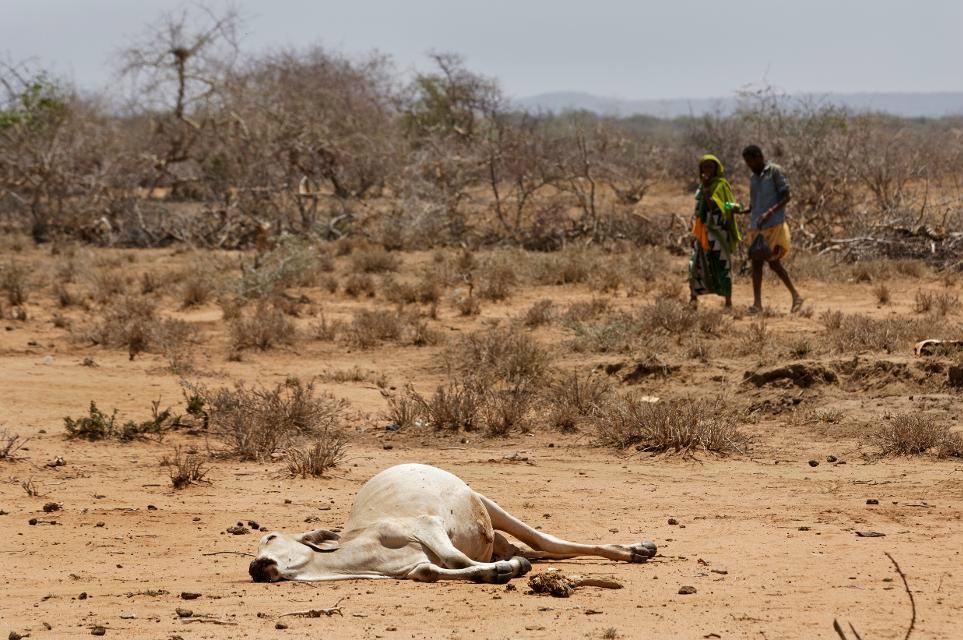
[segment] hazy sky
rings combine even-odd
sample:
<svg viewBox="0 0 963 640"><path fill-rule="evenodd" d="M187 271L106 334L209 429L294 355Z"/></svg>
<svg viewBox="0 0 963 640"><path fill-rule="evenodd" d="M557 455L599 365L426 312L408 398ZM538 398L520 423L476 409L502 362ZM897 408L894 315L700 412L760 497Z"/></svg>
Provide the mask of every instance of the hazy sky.
<svg viewBox="0 0 963 640"><path fill-rule="evenodd" d="M354 55L375 49L392 55L401 70L427 67L425 53L432 50L461 52L472 69L498 78L508 94L519 97L556 90L577 90L628 99L730 96L737 88L764 80L789 92L963 91L963 0L677 0L380 0L237 0L234 4L245 18L243 49L252 52L289 45L318 44ZM97 88L111 81L111 54L140 33L163 12L183 5L172 0L0 0L0 58L11 61L33 58L86 88ZM208 6L223 7L223 2L213 1Z"/></svg>

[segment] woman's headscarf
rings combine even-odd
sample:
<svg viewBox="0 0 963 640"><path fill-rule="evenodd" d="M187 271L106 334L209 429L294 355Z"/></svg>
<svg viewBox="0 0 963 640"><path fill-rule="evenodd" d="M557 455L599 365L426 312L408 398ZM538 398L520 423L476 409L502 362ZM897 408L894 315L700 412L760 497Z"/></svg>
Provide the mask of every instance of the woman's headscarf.
<svg viewBox="0 0 963 640"><path fill-rule="evenodd" d="M711 154L704 154L699 159L699 168L706 161L714 162L717 167L716 174L707 186L700 186L696 196L701 199L706 196L716 204L721 214L728 236L726 244L730 253L737 248L741 238L736 220L733 212L726 209L726 202L731 203L735 201L731 186L725 178L725 171L722 162L715 156Z"/></svg>

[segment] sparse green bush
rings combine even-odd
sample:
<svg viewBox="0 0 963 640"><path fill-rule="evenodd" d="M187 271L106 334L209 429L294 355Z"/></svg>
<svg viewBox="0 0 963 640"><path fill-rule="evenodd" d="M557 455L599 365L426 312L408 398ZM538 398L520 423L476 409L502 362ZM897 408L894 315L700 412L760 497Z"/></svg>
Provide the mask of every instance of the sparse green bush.
<svg viewBox="0 0 963 640"><path fill-rule="evenodd" d="M0 431L0 460L14 460L17 452L25 445L29 438L21 438L19 434L11 433L5 428Z"/></svg>
<svg viewBox="0 0 963 640"><path fill-rule="evenodd" d="M11 261L6 267L0 267L0 289L5 292L8 301L13 307L22 306L27 301L29 290L29 272L24 268Z"/></svg>
<svg viewBox="0 0 963 640"><path fill-rule="evenodd" d="M121 425L116 424L116 408L109 416L98 409L94 401L91 401L88 415L76 419L65 417L64 422L68 437L94 441L110 439L116 439L127 442L146 436L154 436L160 439L174 420L169 409L159 410L159 401L152 402L152 411L153 415L151 419L140 423L128 421Z"/></svg>

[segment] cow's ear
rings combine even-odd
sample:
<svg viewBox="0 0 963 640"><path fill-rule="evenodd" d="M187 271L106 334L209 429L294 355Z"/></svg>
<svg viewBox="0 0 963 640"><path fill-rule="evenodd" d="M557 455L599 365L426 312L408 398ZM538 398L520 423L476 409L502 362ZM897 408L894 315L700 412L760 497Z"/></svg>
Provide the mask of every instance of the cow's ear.
<svg viewBox="0 0 963 640"><path fill-rule="evenodd" d="M338 533L332 531L321 529L302 534L296 538L298 541L315 550L321 552L330 552L339 549L339 541L340 537Z"/></svg>
<svg viewBox="0 0 963 640"><path fill-rule="evenodd" d="M339 541L328 541L317 544L306 541L302 541L303 544L318 552L324 553L336 551L340 546Z"/></svg>

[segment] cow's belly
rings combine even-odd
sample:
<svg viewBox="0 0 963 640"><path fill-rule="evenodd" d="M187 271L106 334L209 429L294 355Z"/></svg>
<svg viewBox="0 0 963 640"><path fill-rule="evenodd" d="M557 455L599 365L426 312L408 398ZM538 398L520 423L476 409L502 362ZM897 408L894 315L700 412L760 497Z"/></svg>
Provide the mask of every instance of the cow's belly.
<svg viewBox="0 0 963 640"><path fill-rule="evenodd" d="M473 560L488 562L491 558L494 533L487 510L472 489L458 477L444 470L421 464L406 464L389 468L376 475L359 490L354 506L345 527L342 544L356 533L367 530L388 519L400 522L430 515L439 518L454 546Z"/></svg>

